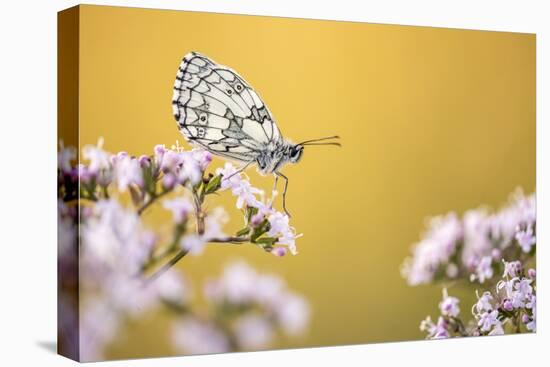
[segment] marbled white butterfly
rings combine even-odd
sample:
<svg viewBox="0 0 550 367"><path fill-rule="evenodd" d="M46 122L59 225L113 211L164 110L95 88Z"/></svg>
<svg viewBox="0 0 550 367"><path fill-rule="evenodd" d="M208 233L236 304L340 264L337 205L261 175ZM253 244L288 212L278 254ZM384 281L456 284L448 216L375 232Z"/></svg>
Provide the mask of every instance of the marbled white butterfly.
<svg viewBox="0 0 550 367"><path fill-rule="evenodd" d="M285 180L283 196L283 207L286 213L286 193L289 179L279 171L283 165L289 162L296 163L300 160L305 145L341 145L336 142L325 140L338 139L338 136L309 140L296 144L284 139L268 108L250 85L232 69L218 64L207 57L192 51L184 57L179 67L175 82L172 102L174 115L180 131L189 142L205 149L216 155L244 163L238 172L242 171L252 164L256 164L261 174L275 174L275 187L279 176Z"/></svg>

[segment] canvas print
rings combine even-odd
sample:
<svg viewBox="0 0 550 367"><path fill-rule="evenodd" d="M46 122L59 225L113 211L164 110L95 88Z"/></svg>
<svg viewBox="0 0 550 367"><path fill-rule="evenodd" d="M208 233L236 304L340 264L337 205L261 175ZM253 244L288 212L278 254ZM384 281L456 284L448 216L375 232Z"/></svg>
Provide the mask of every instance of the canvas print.
<svg viewBox="0 0 550 367"><path fill-rule="evenodd" d="M58 352L78 361L206 354L459 337L482 337L536 332L535 35L527 34L100 6L81 5L58 13Z"/></svg>

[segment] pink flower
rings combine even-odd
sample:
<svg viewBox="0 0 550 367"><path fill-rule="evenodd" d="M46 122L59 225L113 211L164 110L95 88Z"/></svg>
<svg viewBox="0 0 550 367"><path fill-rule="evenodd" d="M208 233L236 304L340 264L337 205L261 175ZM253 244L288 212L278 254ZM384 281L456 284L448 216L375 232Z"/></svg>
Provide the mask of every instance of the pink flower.
<svg viewBox="0 0 550 367"><path fill-rule="evenodd" d="M257 194L261 194L262 190L256 188L251 186L250 182L246 180L241 180L239 184L232 187L232 191L233 195L237 196L237 202L236 204L237 208L241 209L245 207L256 207L258 201L255 195Z"/></svg>
<svg viewBox="0 0 550 367"><path fill-rule="evenodd" d="M287 292L287 293L281 295L278 299L275 308L275 313L278 321L284 332L289 335L295 335L304 331L310 318L310 309L308 304L304 298L294 293Z"/></svg>
<svg viewBox="0 0 550 367"><path fill-rule="evenodd" d="M117 183L119 191L124 192L129 186L133 184L139 187L143 187L144 183L143 174L141 166L139 162L136 158L131 157L126 154L119 153L113 160L114 167L115 179Z"/></svg>
<svg viewBox="0 0 550 367"><path fill-rule="evenodd" d="M219 168L215 171L217 175L222 175L223 177L221 181L221 189L224 190L229 189L233 190L233 188L238 186L242 180L242 177L240 173L237 173L237 169L229 162L224 164L224 168Z"/></svg>
<svg viewBox="0 0 550 367"><path fill-rule="evenodd" d="M173 216L174 222L181 223L185 221L190 213L193 212L194 208L193 204L186 198L182 197L177 198L163 201L163 207L171 212Z"/></svg>
<svg viewBox="0 0 550 367"><path fill-rule="evenodd" d="M179 166L182 162L182 158L181 154L172 150L165 150L160 161L160 169L165 173L171 172L175 172L178 170Z"/></svg>
<svg viewBox="0 0 550 367"><path fill-rule="evenodd" d="M276 247L271 250L271 254L275 255L273 256L281 257L285 256L287 252L287 249L283 247Z"/></svg>
<svg viewBox="0 0 550 367"><path fill-rule="evenodd" d="M242 174L230 163L226 163L224 167L216 169L216 174L222 175L221 186L221 190L225 190L230 189L233 195L237 197L237 202L236 204L237 208L241 209L245 207L258 207L260 204L256 197L257 194L263 194L263 191L252 186L248 180L249 179L243 179Z"/></svg>
<svg viewBox="0 0 550 367"><path fill-rule="evenodd" d="M201 167L201 162L195 159L193 152L182 152L180 154L182 166L179 169L177 176L179 182L183 183L189 181L193 185L198 184L201 180L203 175L203 171Z"/></svg>
<svg viewBox="0 0 550 367"><path fill-rule="evenodd" d="M504 266L505 268L502 277L505 277L514 278L519 276L522 270L522 265L520 261L517 261L507 262L503 260Z"/></svg>
<svg viewBox="0 0 550 367"><path fill-rule="evenodd" d="M111 165L110 154L103 150L103 145L104 141L103 138L99 138L96 146L92 145L85 145L83 148L83 158L90 161L89 162L88 168L94 175L98 174L100 170L106 170L110 169Z"/></svg>
<svg viewBox="0 0 550 367"><path fill-rule="evenodd" d="M493 309L492 303L493 299L493 297L490 292L485 292L480 298L478 295L478 300L476 304L475 304L473 308L478 314L483 312L485 311L489 311Z"/></svg>
<svg viewBox="0 0 550 367"><path fill-rule="evenodd" d="M206 242L203 237L195 234L190 234L183 237L180 242L181 248L193 255L199 255L203 252Z"/></svg>
<svg viewBox="0 0 550 367"><path fill-rule="evenodd" d="M240 347L246 350L255 350L267 347L274 337L274 332L272 326L267 318L253 314L248 314L238 319L234 326L237 341Z"/></svg>
<svg viewBox="0 0 550 367"><path fill-rule="evenodd" d="M171 173L168 173L163 176L162 183L163 187L167 190L169 190L173 189L177 182L177 180L175 176Z"/></svg>
<svg viewBox="0 0 550 367"><path fill-rule="evenodd" d="M223 331L210 322L201 320L195 317L187 316L180 321L174 326L173 333L173 341L176 347L189 354L198 354L221 353L230 351L230 344L228 338Z"/></svg>
<svg viewBox="0 0 550 367"><path fill-rule="evenodd" d="M164 154L166 153L166 149L164 145L156 145L154 148L154 152L155 164L157 167L161 167L163 162Z"/></svg>
<svg viewBox="0 0 550 367"><path fill-rule="evenodd" d="M481 283L484 283L488 279L492 278L493 274L492 261L492 256L483 256L475 268L475 274L472 274L470 278L471 281L477 280Z"/></svg>
<svg viewBox="0 0 550 367"><path fill-rule="evenodd" d="M432 218L428 221L428 228L421 241L413 246L413 256L406 259L401 269L402 275L406 278L409 285L416 285L428 283L433 280L436 272L440 266L445 266L456 251L456 247L463 237L463 229L462 224L455 213L450 212L446 215Z"/></svg>
<svg viewBox="0 0 550 367"><path fill-rule="evenodd" d="M91 182L94 177L92 173L88 168L88 167L80 163L77 167L78 175L80 179L81 182L87 184Z"/></svg>
<svg viewBox="0 0 550 367"><path fill-rule="evenodd" d="M421 322L420 326L420 330L428 333L427 338L430 339L441 339L450 337L450 333L447 329L448 325L443 317L439 317L437 324L434 324L429 316Z"/></svg>
<svg viewBox="0 0 550 367"><path fill-rule="evenodd" d="M528 225L524 230L520 230L516 233L515 237L523 251L523 252L527 253L531 251L531 248L535 245L536 241L536 238L533 232L533 229L531 225Z"/></svg>
<svg viewBox="0 0 550 367"><path fill-rule="evenodd" d="M459 302L458 298L448 296L447 290L445 287L443 290L443 300L440 302L439 307L442 315L446 316L457 317L460 312L460 310L459 305L458 307Z"/></svg>
<svg viewBox="0 0 550 367"><path fill-rule="evenodd" d="M181 273L173 270L169 270L154 280L149 286L154 288L156 294L160 299L171 302L173 304L184 305L189 303L191 299L191 291L190 286Z"/></svg>
<svg viewBox="0 0 550 367"><path fill-rule="evenodd" d="M211 153L209 151L201 149L193 149L191 152L194 160L199 164L201 171L205 171L208 166L211 162L213 158Z"/></svg>
<svg viewBox="0 0 550 367"><path fill-rule="evenodd" d="M295 239L300 236L295 234L294 228L290 227L289 222L289 216L280 212L274 212L268 216L268 220L270 224L270 229L267 234L268 236L278 238L277 243L282 245L286 245L292 254L296 256L297 252L295 243Z"/></svg>
<svg viewBox="0 0 550 367"><path fill-rule="evenodd" d="M480 314L479 316L478 325L482 331L488 332L494 326L501 323L498 319L498 311L496 310L491 310L493 311L488 311Z"/></svg>
<svg viewBox="0 0 550 367"><path fill-rule="evenodd" d="M150 157L149 157L145 155L141 155L138 160L139 163L142 168L146 168L150 166L151 165L151 161Z"/></svg>
<svg viewBox="0 0 550 367"><path fill-rule="evenodd" d="M73 147L67 147L66 149L61 141L60 145L60 149L58 153L58 169L67 174L70 174L72 170L72 161L76 159L76 149Z"/></svg>

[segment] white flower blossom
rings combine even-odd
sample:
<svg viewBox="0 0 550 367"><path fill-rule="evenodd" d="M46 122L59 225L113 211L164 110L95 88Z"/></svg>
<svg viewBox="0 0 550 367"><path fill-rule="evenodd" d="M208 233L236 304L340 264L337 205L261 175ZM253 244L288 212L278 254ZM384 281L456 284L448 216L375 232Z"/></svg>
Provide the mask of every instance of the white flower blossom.
<svg viewBox="0 0 550 367"><path fill-rule="evenodd" d="M500 321L498 319L498 312L497 310L494 310L490 311L484 312L478 315L478 325L482 331L489 332L492 328L492 327L500 324Z"/></svg>
<svg viewBox="0 0 550 367"><path fill-rule="evenodd" d="M457 317L460 312L460 310L459 305L458 307L459 302L458 298L448 296L447 290L445 287L443 290L443 298L439 305L440 310L442 315L446 316Z"/></svg>
<svg viewBox="0 0 550 367"><path fill-rule="evenodd" d="M480 283L484 283L488 279L492 278L493 274L492 261L492 256L483 256L479 261L479 262L475 268L475 273L471 274L470 281L478 280Z"/></svg>
<svg viewBox="0 0 550 367"><path fill-rule="evenodd" d="M85 145L83 148L83 158L89 161L88 169L95 174L102 170L109 170L111 167L111 154L103 150L104 139L99 137L97 145Z"/></svg>
<svg viewBox="0 0 550 367"><path fill-rule="evenodd" d="M197 319L189 316L176 323L173 329L173 341L175 346L179 349L190 354L201 354L222 353L230 351L231 347L229 341L223 331L210 322Z"/></svg>
<svg viewBox="0 0 550 367"><path fill-rule="evenodd" d="M236 322L234 326L237 341L240 347L245 350L256 350L266 348L271 342L274 336L273 328L268 319L256 314L250 314L239 318Z"/></svg>
<svg viewBox="0 0 550 367"><path fill-rule="evenodd" d="M187 219L189 214L193 212L194 207L190 200L184 197L179 197L177 198L163 201L163 207L171 212L175 223L183 223Z"/></svg>
<svg viewBox="0 0 550 367"><path fill-rule="evenodd" d="M67 174L72 172L72 168L72 163L70 163L76 159L76 149L73 147L67 147L66 149L61 141L60 145L60 149L58 153L58 169Z"/></svg>
<svg viewBox="0 0 550 367"><path fill-rule="evenodd" d="M515 237L523 251L523 252L527 253L531 251L531 248L535 245L536 241L536 239L534 235L532 225L528 225L524 230L520 230L516 233Z"/></svg>
<svg viewBox="0 0 550 367"><path fill-rule="evenodd" d="M519 276L522 269L522 266L520 261L514 261L508 262L504 260L503 259L504 268L504 272L502 276L504 278L514 278Z"/></svg>
<svg viewBox="0 0 550 367"><path fill-rule="evenodd" d="M304 331L310 317L309 305L304 298L288 290L283 280L273 275L259 274L243 262L235 262L226 266L222 275L218 280L210 280L206 283L204 291L206 298L212 302L220 304L242 305L259 305L264 311L273 316L278 325L286 334L294 335Z"/></svg>
<svg viewBox="0 0 550 367"><path fill-rule="evenodd" d="M144 182L142 168L139 162L136 158L128 156L127 154L119 154L113 158L114 168L114 176L118 186L118 190L121 192L125 192L129 186L133 184L143 188Z"/></svg>
<svg viewBox="0 0 550 367"><path fill-rule="evenodd" d="M450 333L447 329L447 323L443 317L439 317L437 324L433 323L433 322L429 316L421 322L420 326L420 330L428 333L427 339L441 339L450 337Z"/></svg>
<svg viewBox="0 0 550 367"><path fill-rule="evenodd" d="M409 285L417 285L427 283L433 280L436 272L441 265L447 264L450 258L455 251L458 243L463 237L463 228L458 218L455 213L450 213L445 216L435 217L428 222L428 228L422 240L413 246L413 256L407 259L402 268L402 275L406 278Z"/></svg>

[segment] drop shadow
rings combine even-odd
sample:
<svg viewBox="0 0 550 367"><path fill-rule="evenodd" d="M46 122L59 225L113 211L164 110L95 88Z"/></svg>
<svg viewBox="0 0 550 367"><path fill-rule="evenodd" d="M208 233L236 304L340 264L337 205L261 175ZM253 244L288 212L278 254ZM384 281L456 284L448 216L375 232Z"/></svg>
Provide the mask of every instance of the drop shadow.
<svg viewBox="0 0 550 367"><path fill-rule="evenodd" d="M54 354L57 354L57 345L56 341L37 341L36 343L37 345L45 350Z"/></svg>

